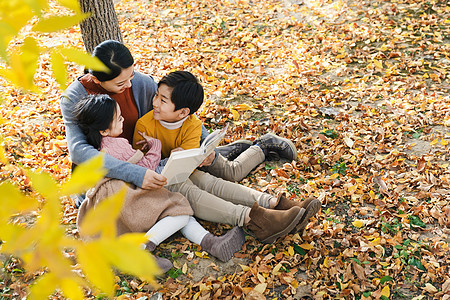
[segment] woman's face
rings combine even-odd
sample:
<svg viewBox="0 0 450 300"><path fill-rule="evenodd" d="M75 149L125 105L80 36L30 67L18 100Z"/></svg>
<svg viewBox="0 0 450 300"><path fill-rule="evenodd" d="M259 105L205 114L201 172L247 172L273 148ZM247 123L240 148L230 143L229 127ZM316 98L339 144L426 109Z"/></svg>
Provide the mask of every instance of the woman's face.
<svg viewBox="0 0 450 300"><path fill-rule="evenodd" d="M125 91L125 89L129 88L132 86L131 81L133 79L134 75L134 66L130 66L129 68L123 69L119 76L111 80L107 81L101 82L95 79L94 81L110 93L119 94Z"/></svg>

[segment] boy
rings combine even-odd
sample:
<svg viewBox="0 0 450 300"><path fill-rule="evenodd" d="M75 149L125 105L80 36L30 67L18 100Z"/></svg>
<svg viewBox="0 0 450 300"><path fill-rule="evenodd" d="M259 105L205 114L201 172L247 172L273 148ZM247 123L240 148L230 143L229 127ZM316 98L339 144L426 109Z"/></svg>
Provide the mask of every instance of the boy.
<svg viewBox="0 0 450 300"><path fill-rule="evenodd" d="M281 194L277 197L248 188L238 184L226 181L196 169L186 182L167 187L171 192L179 192L187 198L193 208L195 216L208 221L243 226L252 231L257 238L263 242L270 243L292 231L300 231L306 226L310 217L317 213L320 207L320 202L316 199L311 199L303 205L295 201L289 200ZM153 100L153 110L140 118L136 124L133 140L133 145L135 149L143 138L141 133L160 140L162 144L162 158L168 158L172 150L199 148L202 131L202 122L194 114L202 104L204 96L203 88L195 77L191 73L184 71L177 71L168 74L158 83L158 90Z"/></svg>

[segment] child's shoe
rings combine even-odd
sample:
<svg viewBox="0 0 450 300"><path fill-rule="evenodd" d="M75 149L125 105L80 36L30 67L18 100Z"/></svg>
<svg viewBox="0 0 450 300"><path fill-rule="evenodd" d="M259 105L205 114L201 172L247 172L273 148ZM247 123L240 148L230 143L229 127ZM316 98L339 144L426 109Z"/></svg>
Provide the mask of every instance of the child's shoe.
<svg viewBox="0 0 450 300"><path fill-rule="evenodd" d="M164 273L168 272L173 266L173 265L169 259L164 258L153 255L152 255L161 271ZM155 250L156 246L153 242L149 241L145 244L145 250L151 252Z"/></svg>
<svg viewBox="0 0 450 300"><path fill-rule="evenodd" d="M301 220L305 213L305 209L296 206L286 210L267 209L260 206L255 201L250 211L250 220L245 227L253 232L256 237L263 243L271 243L275 242L277 238L289 234Z"/></svg>
<svg viewBox="0 0 450 300"><path fill-rule="evenodd" d="M293 207L299 207L305 209L305 213L295 228L290 232L293 233L300 232L305 228L308 223L310 218L316 214L320 210L321 206L321 202L317 199L313 197L310 197L301 202L288 199L284 193L280 193L277 198L277 202L274 208L276 210L287 210Z"/></svg>
<svg viewBox="0 0 450 300"><path fill-rule="evenodd" d="M239 227L235 227L225 234L225 235L217 237L210 233L207 234L202 240L200 244L203 250L204 250L213 256L224 262L226 262L230 260L235 252L240 251L242 247L245 242L245 235L243 230Z"/></svg>

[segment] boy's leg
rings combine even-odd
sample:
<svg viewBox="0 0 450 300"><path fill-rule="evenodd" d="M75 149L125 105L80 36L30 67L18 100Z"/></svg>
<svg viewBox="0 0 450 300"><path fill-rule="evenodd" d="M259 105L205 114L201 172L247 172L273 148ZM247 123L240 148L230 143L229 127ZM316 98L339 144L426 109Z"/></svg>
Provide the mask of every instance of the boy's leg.
<svg viewBox="0 0 450 300"><path fill-rule="evenodd" d="M257 202L259 206L266 208L270 208L270 200L274 201L276 197L267 193L264 193L239 184L218 178L208 173L199 170L195 170L189 179L202 190L232 203L252 207L255 202Z"/></svg>
<svg viewBox="0 0 450 300"><path fill-rule="evenodd" d="M217 156L216 160L213 165L207 167L201 168L205 171L219 178L222 178L229 181L239 181L246 177L250 172L265 160L265 156L263 150L258 146L250 146L250 147L239 155L235 160L231 161L220 155Z"/></svg>
<svg viewBox="0 0 450 300"><path fill-rule="evenodd" d="M168 186L167 189L173 192L178 192L185 196L190 203L196 217L205 220L218 223L224 223L236 226L243 226L246 213L251 207L237 204L234 204L202 190L189 179L183 183Z"/></svg>

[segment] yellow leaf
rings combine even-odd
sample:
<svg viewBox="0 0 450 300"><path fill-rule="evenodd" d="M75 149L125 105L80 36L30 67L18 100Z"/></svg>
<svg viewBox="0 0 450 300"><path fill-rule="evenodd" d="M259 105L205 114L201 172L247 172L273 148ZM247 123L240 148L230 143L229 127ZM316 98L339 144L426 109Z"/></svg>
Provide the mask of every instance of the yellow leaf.
<svg viewBox="0 0 450 300"><path fill-rule="evenodd" d="M45 198L50 198L54 197L58 195L59 188L55 180L47 173L37 173L32 171L28 171L27 174L30 177L32 184L33 189L38 192Z"/></svg>
<svg viewBox="0 0 450 300"><path fill-rule="evenodd" d="M113 296L114 292L114 274L111 269L109 264L102 252L104 248L95 241L91 243L86 243L79 247L78 247L76 252L78 261L80 263L82 271L90 282L102 291L106 293L110 296Z"/></svg>
<svg viewBox="0 0 450 300"><path fill-rule="evenodd" d="M442 138L440 144L444 146L448 145L449 142L443 139Z"/></svg>
<svg viewBox="0 0 450 300"><path fill-rule="evenodd" d="M75 281L71 278L64 278L60 280L59 286L66 298L73 300L81 300L85 299L83 291L77 282Z"/></svg>
<svg viewBox="0 0 450 300"><path fill-rule="evenodd" d="M272 273L273 275L277 275L281 272L278 271L281 269L282 265L283 264L279 263L273 268Z"/></svg>
<svg viewBox="0 0 450 300"><path fill-rule="evenodd" d="M204 258L208 258L208 255L204 252L195 251L194 253L197 257Z"/></svg>
<svg viewBox="0 0 450 300"><path fill-rule="evenodd" d="M38 59L41 51L35 39L30 37L26 37L24 42L20 49L20 51L12 53L10 59L10 68L8 69L1 67L0 70L0 76L2 76L8 80L13 84L19 87L23 88L27 90L35 90L35 87L33 83L35 72L36 72Z"/></svg>
<svg viewBox="0 0 450 300"><path fill-rule="evenodd" d="M252 110L252 107L247 104L243 103L244 104L238 104L233 107L236 110L240 110L245 111Z"/></svg>
<svg viewBox="0 0 450 300"><path fill-rule="evenodd" d="M430 145L434 145L438 143L438 139L433 140L430 144Z"/></svg>
<svg viewBox="0 0 450 300"><path fill-rule="evenodd" d="M107 198L96 205L95 209L88 210L83 220L81 220L80 231L81 236L93 236L101 233L105 236L111 238L116 237L116 220L122 208L124 200L124 196L126 192L125 186L120 192L111 197Z"/></svg>
<svg viewBox="0 0 450 300"><path fill-rule="evenodd" d="M57 51L52 51L51 54L51 62L52 70L56 80L60 85L61 89L65 89L66 87L67 75L66 67L64 61L64 57Z"/></svg>
<svg viewBox="0 0 450 300"><path fill-rule="evenodd" d="M375 192L372 190L370 190L369 194L372 199L375 199L376 197Z"/></svg>
<svg viewBox="0 0 450 300"><path fill-rule="evenodd" d="M231 109L232 115L233 115L233 119L234 121L238 121L240 117L239 113L237 113L239 112L233 109Z"/></svg>
<svg viewBox="0 0 450 300"><path fill-rule="evenodd" d="M78 13L79 12L81 12L80 6L78 0L57 0L61 5L71 9Z"/></svg>
<svg viewBox="0 0 450 300"><path fill-rule="evenodd" d="M65 16L52 16L48 18L39 20L39 21L33 28L35 31L48 33L49 32L53 32L58 31L75 26L79 23L84 19L89 17L91 14L85 14L81 13L73 15Z"/></svg>
<svg viewBox="0 0 450 300"><path fill-rule="evenodd" d="M250 268L246 265L239 264L243 271L245 272L250 270Z"/></svg>
<svg viewBox="0 0 450 300"><path fill-rule="evenodd" d="M68 48L58 48L58 49L63 56L72 61L80 65L84 65L86 67L84 68L105 72L110 72L110 71L99 59L88 54L82 50L75 48L72 47Z"/></svg>
<svg viewBox="0 0 450 300"><path fill-rule="evenodd" d="M352 225L357 228L360 228L364 226L365 225L364 222L363 222L359 220L356 220L352 222Z"/></svg>
<svg viewBox="0 0 450 300"><path fill-rule="evenodd" d="M335 179L339 177L339 173L335 173L331 175L330 174L330 179Z"/></svg>
<svg viewBox="0 0 450 300"><path fill-rule="evenodd" d="M375 59L374 58L374 63L377 68L382 69L383 69L383 65L382 62Z"/></svg>
<svg viewBox="0 0 450 300"><path fill-rule="evenodd" d="M71 178L62 188L61 194L66 195L76 194L82 192L83 192L92 187L101 179L106 175L106 171L103 167L103 153L77 166L75 170L72 174Z"/></svg>
<svg viewBox="0 0 450 300"><path fill-rule="evenodd" d="M378 236L378 238L373 239L375 240L370 241L370 243L374 246L379 245L381 241L381 240Z"/></svg>
<svg viewBox="0 0 450 300"><path fill-rule="evenodd" d="M123 235L117 240L102 240L102 242L104 249L103 253L110 263L124 272L138 277L142 279L154 283L154 274L160 274L161 272L156 263L152 255L147 251L141 248L141 246L133 243L129 243L122 239Z"/></svg>
<svg viewBox="0 0 450 300"><path fill-rule="evenodd" d="M5 151L3 146L0 146L0 163L4 164L4 165L8 164L8 159ZM0 143L2 143L3 139L0 139Z"/></svg>
<svg viewBox="0 0 450 300"><path fill-rule="evenodd" d="M242 60L239 58L233 58L232 61L234 63L238 63Z"/></svg>
<svg viewBox="0 0 450 300"><path fill-rule="evenodd" d="M11 183L7 181L0 184L0 193L2 200L2 208L0 211L0 224L7 224L10 217L14 214L31 210L37 208L38 204L38 200L27 196L23 195L16 186Z"/></svg>
<svg viewBox="0 0 450 300"><path fill-rule="evenodd" d="M30 291L29 299L32 300L37 299L35 300L48 299L49 295L53 293L55 290L58 283L57 279L53 273L45 273L44 275L40 276L38 280L31 286Z"/></svg>
<svg viewBox="0 0 450 300"><path fill-rule="evenodd" d="M289 256L293 256L295 253L294 248L291 246L289 246L288 251Z"/></svg>
<svg viewBox="0 0 450 300"><path fill-rule="evenodd" d="M329 256L325 257L323 264L324 267L329 268L329 257L327 257Z"/></svg>
<svg viewBox="0 0 450 300"><path fill-rule="evenodd" d="M312 245L308 243L302 243L304 244L300 244L299 246L304 249L307 250L309 250L313 249L313 245Z"/></svg>
<svg viewBox="0 0 450 300"><path fill-rule="evenodd" d="M34 239L26 239L25 243L23 238L20 238L20 242L18 237L22 237L28 232L25 228L7 223L7 221L0 221L0 234L1 240L7 242L2 244L2 248L1 249L3 253L13 253L21 251L25 248L30 247L34 244Z"/></svg>
<svg viewBox="0 0 450 300"><path fill-rule="evenodd" d="M384 296L388 298L390 297L390 289L389 285L387 285L382 289L381 293L381 296Z"/></svg>

